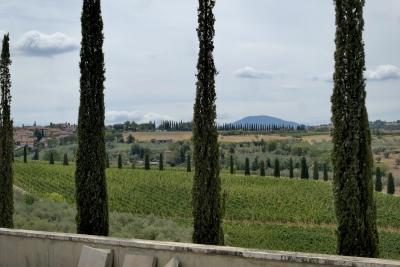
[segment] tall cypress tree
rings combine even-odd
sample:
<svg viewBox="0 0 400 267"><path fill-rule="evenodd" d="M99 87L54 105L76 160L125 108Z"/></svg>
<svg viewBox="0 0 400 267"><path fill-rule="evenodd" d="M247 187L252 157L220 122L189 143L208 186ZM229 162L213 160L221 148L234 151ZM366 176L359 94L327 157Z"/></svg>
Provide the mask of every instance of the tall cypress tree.
<svg viewBox="0 0 400 267"><path fill-rule="evenodd" d="M186 158L187 172L191 172L192 171L191 164L191 155L189 154L187 154Z"/></svg>
<svg viewBox="0 0 400 267"><path fill-rule="evenodd" d="M233 155L230 155L230 174L234 174L234 160Z"/></svg>
<svg viewBox="0 0 400 267"><path fill-rule="evenodd" d="M301 160L301 179L309 179L309 173L307 163L307 161L305 157L304 156Z"/></svg>
<svg viewBox="0 0 400 267"><path fill-rule="evenodd" d="M274 177L280 177L280 163L278 158L275 159L274 168Z"/></svg>
<svg viewBox="0 0 400 267"><path fill-rule="evenodd" d="M66 152L64 155L63 164L64 166L68 166L69 164L68 155Z"/></svg>
<svg viewBox="0 0 400 267"><path fill-rule="evenodd" d="M382 192L382 174L379 166L378 168L377 166L376 171L375 187L375 191L378 192Z"/></svg>
<svg viewBox="0 0 400 267"><path fill-rule="evenodd" d="M289 178L294 178L294 171L293 160L291 157L289 160Z"/></svg>
<svg viewBox="0 0 400 267"><path fill-rule="evenodd" d="M389 173L388 177L387 186L387 193L390 194L395 194L395 186L394 179L392 173Z"/></svg>
<svg viewBox="0 0 400 267"><path fill-rule="evenodd" d="M315 180L319 180L319 173L318 162L316 161L314 162L313 171L313 179Z"/></svg>
<svg viewBox="0 0 400 267"><path fill-rule="evenodd" d="M162 171L164 170L164 166L163 153L161 152L159 156L159 170Z"/></svg>
<svg viewBox="0 0 400 267"><path fill-rule="evenodd" d="M24 163L27 163L27 147L25 144L24 148L23 159Z"/></svg>
<svg viewBox="0 0 400 267"><path fill-rule="evenodd" d="M150 157L148 153L146 153L145 156L145 163L144 161L145 165L145 170L150 170Z"/></svg>
<svg viewBox="0 0 400 267"><path fill-rule="evenodd" d="M250 162L248 158L246 158L245 161L245 176L249 176L251 175L250 170Z"/></svg>
<svg viewBox="0 0 400 267"><path fill-rule="evenodd" d="M198 25L199 53L197 67L197 71L196 98L194 107L193 130L193 136L195 172L194 176L192 194L194 225L193 242L203 244L217 244L222 245L224 240L222 228L221 195L221 182L219 174L219 155L218 134L216 126L216 104L215 77L217 73L213 57L214 44L213 40L215 32L214 28L215 18L213 13L213 9L215 5L215 0L199 0L198 15Z"/></svg>
<svg viewBox="0 0 400 267"><path fill-rule="evenodd" d="M39 153L38 149L35 149L33 159L34 160L36 161L39 160Z"/></svg>
<svg viewBox="0 0 400 267"><path fill-rule="evenodd" d="M118 168L121 169L122 169L123 165L122 167L122 158L121 154L118 154L117 165Z"/></svg>
<svg viewBox="0 0 400 267"><path fill-rule="evenodd" d="M338 226L337 231L338 241L337 250L338 254L343 255L369 257L377 257L379 253L378 245L379 241L376 222L376 206L373 192L372 169L371 135L369 127L367 110L365 104L366 97L364 73L365 69L365 57L363 37L364 24L363 11L365 0L335 0L336 10L336 45L335 60L334 89L332 97L332 120L334 128L332 134L334 147L332 155L334 171L333 188L335 200L335 207Z"/></svg>
<svg viewBox="0 0 400 267"><path fill-rule="evenodd" d="M54 165L54 156L53 151L50 151L49 154L49 163L50 165Z"/></svg>
<svg viewBox="0 0 400 267"><path fill-rule="evenodd" d="M80 102L78 124L78 146L76 160L76 168L75 177L76 189L77 217L76 217L78 233L83 234L102 235L107 236L109 232L108 197L107 192L105 168L106 158L105 140L104 139L105 133L104 116L105 118L104 95L104 90L105 72L103 48L104 37L103 34L103 22L101 14L101 0L84 0L81 19L82 31L80 71L81 71L80 86Z"/></svg>
<svg viewBox="0 0 400 267"><path fill-rule="evenodd" d="M11 119L11 95L10 91L11 87L11 82L10 67L11 63L9 45L9 36L7 33L3 39L1 56L0 61L0 85L1 89L0 118L0 227L13 228L13 215L14 211L13 190L13 167L14 151L13 128L13 122Z"/></svg>
<svg viewBox="0 0 400 267"><path fill-rule="evenodd" d="M324 163L323 168L323 177L324 181L328 181L329 179L328 172L328 168L327 163Z"/></svg>
<svg viewBox="0 0 400 267"><path fill-rule="evenodd" d="M266 177L265 166L265 162L262 160L260 163L260 176L264 177L265 175Z"/></svg>

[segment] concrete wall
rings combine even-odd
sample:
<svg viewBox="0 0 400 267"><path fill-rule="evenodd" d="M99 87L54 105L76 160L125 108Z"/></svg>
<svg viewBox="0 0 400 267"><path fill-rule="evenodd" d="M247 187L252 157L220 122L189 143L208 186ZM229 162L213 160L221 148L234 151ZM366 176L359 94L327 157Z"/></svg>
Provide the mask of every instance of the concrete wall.
<svg viewBox="0 0 400 267"><path fill-rule="evenodd" d="M114 256L114 267L122 267L125 254L153 255L158 258L158 266L163 266L171 257L175 256L179 258L183 267L256 267L266 266L273 267L308 267L323 266L386 267L393 266L400 267L400 261L395 261L335 256L311 254L271 251L264 251L227 247L218 247L179 243L120 239L89 236L73 234L67 234L5 229L0 229L0 267L72 267L78 265L81 250L83 245L93 246L91 247L112 249Z"/></svg>

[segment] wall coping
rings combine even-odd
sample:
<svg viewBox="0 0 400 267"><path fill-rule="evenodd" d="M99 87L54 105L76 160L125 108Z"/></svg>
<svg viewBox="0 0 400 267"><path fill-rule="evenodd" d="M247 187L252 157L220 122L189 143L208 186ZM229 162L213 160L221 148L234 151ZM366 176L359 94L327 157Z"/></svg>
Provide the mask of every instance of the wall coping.
<svg viewBox="0 0 400 267"><path fill-rule="evenodd" d="M72 234L37 231L9 229L0 228L0 236L8 236L52 240L76 242L95 244L103 246L112 246L131 247L143 249L147 249L176 252L177 253L191 253L208 255L233 256L244 258L263 260L309 264L326 265L353 267L395 267L400 267L400 261L392 260L353 257L319 254L278 251L261 250L221 246L212 246L184 243L169 242L132 239L126 239L107 237Z"/></svg>

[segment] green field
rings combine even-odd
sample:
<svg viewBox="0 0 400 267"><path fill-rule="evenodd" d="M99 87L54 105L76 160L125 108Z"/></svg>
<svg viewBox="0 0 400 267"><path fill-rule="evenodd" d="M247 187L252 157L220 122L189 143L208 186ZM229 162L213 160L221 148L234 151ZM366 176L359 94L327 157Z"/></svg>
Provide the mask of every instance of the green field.
<svg viewBox="0 0 400 267"><path fill-rule="evenodd" d="M224 227L228 245L254 248L326 253L335 254L335 220L331 187L330 183L319 181L312 181L292 180L284 178L247 177L222 173L222 187L228 194ZM112 168L107 170L110 210L117 212L123 212L142 215L153 215L159 218L167 218L186 226L191 225L191 196L192 174L181 171L169 170L161 173L157 170L147 171L139 169L120 169ZM74 200L74 167L57 165L52 166L45 162L30 162L26 164L15 162L15 184L23 189L38 197L47 198L50 193L57 193L63 196L67 202L73 206ZM381 235L381 257L400 259L400 198L380 193L377 194L378 220Z"/></svg>

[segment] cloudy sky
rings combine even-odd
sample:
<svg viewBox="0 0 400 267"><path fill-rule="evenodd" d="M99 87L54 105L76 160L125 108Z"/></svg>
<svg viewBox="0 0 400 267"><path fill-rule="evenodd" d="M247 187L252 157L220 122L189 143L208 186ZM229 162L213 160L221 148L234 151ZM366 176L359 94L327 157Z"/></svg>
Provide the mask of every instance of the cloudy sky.
<svg viewBox="0 0 400 267"><path fill-rule="evenodd" d="M330 97L333 85L331 79L333 68L334 38L334 8L332 0L216 0L216 44L215 59L219 74L217 78L218 119L222 122L235 120L248 115L270 115L309 124L326 122L330 121ZM196 21L197 0L103 0L103 15L105 27L106 85L106 99L107 123L129 120L143 121L166 119L191 120L194 99L197 50ZM79 103L79 61L81 0L0 0L0 32L10 32L12 45L13 115L16 123L76 122ZM366 26L365 36L367 60L367 103L371 120L379 119L394 120L400 119L400 0L367 0L365 12Z"/></svg>

